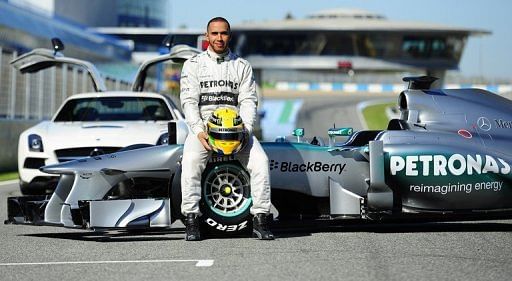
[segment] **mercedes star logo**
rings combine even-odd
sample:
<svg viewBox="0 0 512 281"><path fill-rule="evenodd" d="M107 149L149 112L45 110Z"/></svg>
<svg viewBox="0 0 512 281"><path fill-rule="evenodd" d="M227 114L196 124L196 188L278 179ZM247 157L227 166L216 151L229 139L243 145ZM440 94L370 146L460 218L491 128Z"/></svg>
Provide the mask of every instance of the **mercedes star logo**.
<svg viewBox="0 0 512 281"><path fill-rule="evenodd" d="M491 123L488 118L484 117L481 117L477 120L477 124L480 129L484 131L489 131L491 128Z"/></svg>

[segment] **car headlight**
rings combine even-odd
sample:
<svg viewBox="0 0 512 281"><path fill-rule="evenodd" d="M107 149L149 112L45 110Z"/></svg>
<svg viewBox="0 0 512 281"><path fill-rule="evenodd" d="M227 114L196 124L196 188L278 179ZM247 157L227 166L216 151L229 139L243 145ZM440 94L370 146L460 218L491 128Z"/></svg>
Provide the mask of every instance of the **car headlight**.
<svg viewBox="0 0 512 281"><path fill-rule="evenodd" d="M39 135L35 134L30 134L28 137L28 143L29 149L30 151L39 152L44 152L42 139Z"/></svg>
<svg viewBox="0 0 512 281"><path fill-rule="evenodd" d="M167 133L165 133L161 135L158 140L156 144L159 145L167 145L169 142L169 134Z"/></svg>

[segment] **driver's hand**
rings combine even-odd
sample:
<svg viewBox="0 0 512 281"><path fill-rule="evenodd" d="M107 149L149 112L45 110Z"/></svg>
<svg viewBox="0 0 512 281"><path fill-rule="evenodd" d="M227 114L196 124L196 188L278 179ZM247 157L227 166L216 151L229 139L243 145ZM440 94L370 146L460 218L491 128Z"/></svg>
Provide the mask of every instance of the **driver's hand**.
<svg viewBox="0 0 512 281"><path fill-rule="evenodd" d="M205 149L209 151L212 150L208 142L208 135L205 131L198 133L197 137Z"/></svg>

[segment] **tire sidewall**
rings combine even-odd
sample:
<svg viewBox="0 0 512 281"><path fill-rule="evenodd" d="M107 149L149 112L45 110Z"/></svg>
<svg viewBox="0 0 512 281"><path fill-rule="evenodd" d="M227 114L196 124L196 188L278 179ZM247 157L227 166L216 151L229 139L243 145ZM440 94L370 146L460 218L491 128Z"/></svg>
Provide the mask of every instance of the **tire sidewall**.
<svg viewBox="0 0 512 281"><path fill-rule="evenodd" d="M222 216L216 213L209 207L204 194L206 186L205 185L205 179L212 170L216 169L221 169L226 166L239 169L243 175L247 177L247 180L250 180L249 174L238 161L228 161L224 162L208 163L202 175L201 188L201 199L199 203L202 216L200 217L201 229L205 235L216 236L232 236L247 235L252 229L252 217L250 213L251 202L244 211L239 214L230 217ZM173 178L171 186L171 199L172 209L171 207L172 216L183 221L184 222L185 217L181 212L182 193L181 188L181 181L182 167L179 165Z"/></svg>
<svg viewBox="0 0 512 281"><path fill-rule="evenodd" d="M202 229L208 234L215 236L225 236L247 234L252 228L252 223L250 209L252 205L252 199L250 195L250 186L248 192L248 197L251 201L244 206L243 211L231 216L225 216L213 211L207 201L208 200L205 195L206 188L208 188L206 181L207 177L211 176L212 172L227 169L234 170L243 178L242 181L247 181L247 184L251 183L249 174L238 161L228 161L230 162L213 163L209 163L203 172L201 184L201 194L200 209L202 213L201 220Z"/></svg>

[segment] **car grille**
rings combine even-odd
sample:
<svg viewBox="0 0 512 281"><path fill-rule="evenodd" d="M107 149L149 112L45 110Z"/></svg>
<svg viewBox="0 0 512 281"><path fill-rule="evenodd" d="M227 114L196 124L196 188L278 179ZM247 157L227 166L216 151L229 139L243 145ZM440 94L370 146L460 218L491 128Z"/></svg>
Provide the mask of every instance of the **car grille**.
<svg viewBox="0 0 512 281"><path fill-rule="evenodd" d="M23 167L29 169L38 169L43 166L45 165L45 159L43 158L26 158L24 162L24 163Z"/></svg>
<svg viewBox="0 0 512 281"><path fill-rule="evenodd" d="M120 147L82 147L78 148L62 149L55 151L57 158L59 162L64 162L74 160L80 158L99 155L113 153L120 149Z"/></svg>

